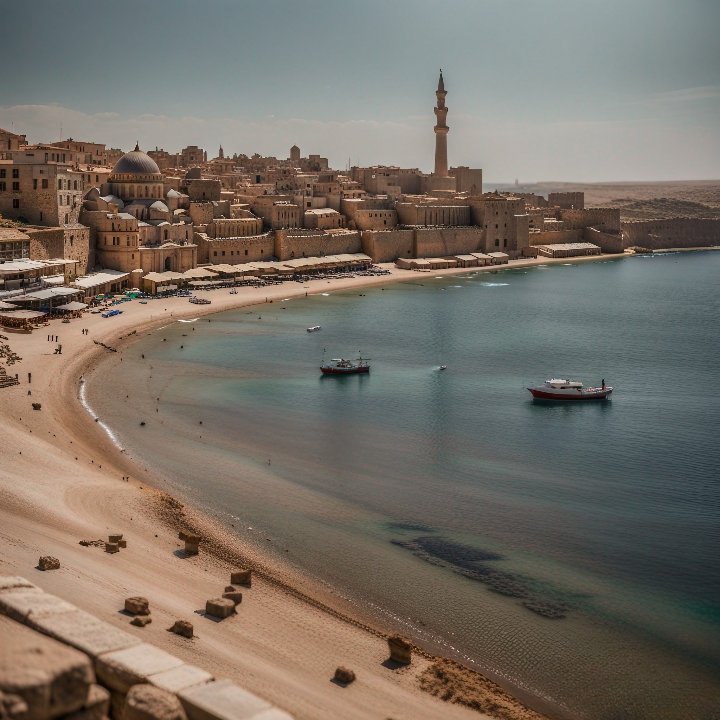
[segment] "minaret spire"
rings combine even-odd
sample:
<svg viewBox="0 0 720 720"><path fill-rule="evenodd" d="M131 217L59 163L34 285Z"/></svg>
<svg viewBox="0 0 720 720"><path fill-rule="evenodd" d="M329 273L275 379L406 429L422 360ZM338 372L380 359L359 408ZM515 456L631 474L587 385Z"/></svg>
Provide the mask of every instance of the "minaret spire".
<svg viewBox="0 0 720 720"><path fill-rule="evenodd" d="M447 135L449 128L446 123L446 118L448 110L445 105L445 98L447 94L445 90L442 69L440 69L440 74L436 93L437 103L434 112L436 116L436 123L434 130L436 137L435 162L435 175L441 177L448 177L447 144Z"/></svg>

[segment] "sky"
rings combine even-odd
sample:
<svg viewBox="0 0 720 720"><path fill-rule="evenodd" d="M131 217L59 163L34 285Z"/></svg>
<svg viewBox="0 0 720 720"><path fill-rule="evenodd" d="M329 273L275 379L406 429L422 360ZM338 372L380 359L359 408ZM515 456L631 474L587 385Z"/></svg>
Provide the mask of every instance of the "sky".
<svg viewBox="0 0 720 720"><path fill-rule="evenodd" d="M0 127L26 134L32 143L72 137L130 150L138 140L143 150L160 147L174 153L188 144L200 145L214 158L221 144L226 152L288 157L290 145L297 144L304 156L313 153L328 157L332 167L383 164L432 170L434 159L433 111L439 68L443 68L447 95L449 164L482 167L487 181L503 182L719 179L720 167L720 0L313 0L32 0L0 0L0 46L3 50L3 71L0 75Z"/></svg>

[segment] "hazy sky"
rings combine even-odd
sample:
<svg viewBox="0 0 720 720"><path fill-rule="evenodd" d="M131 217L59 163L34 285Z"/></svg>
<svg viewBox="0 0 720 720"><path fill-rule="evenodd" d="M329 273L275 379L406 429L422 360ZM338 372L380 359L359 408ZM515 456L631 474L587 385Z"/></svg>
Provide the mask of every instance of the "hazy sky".
<svg viewBox="0 0 720 720"><path fill-rule="evenodd" d="M304 154L317 153L329 157L332 166L394 164L431 170L434 156L433 114L438 68L443 67L448 95L449 163L483 168L488 181L580 181L720 178L720 0L354 0L126 0L0 1L0 46L4 62L0 82L0 127L28 134L29 141L50 141L69 136L130 149L138 139L143 150L159 146L173 152L188 144L201 145L214 158L221 143L227 153L259 153L285 158L295 142Z"/></svg>

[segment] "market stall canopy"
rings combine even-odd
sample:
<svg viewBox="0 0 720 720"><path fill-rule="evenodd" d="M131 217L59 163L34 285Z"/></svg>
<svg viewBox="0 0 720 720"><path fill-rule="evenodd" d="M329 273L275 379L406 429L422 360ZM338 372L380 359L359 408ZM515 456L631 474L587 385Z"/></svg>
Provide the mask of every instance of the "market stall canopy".
<svg viewBox="0 0 720 720"><path fill-rule="evenodd" d="M88 276L79 277L72 283L74 287L85 290L96 287L111 282L116 282L124 279L128 277L130 273L114 270L105 269L101 271L87 275Z"/></svg>
<svg viewBox="0 0 720 720"><path fill-rule="evenodd" d="M199 267L192 269L188 270L183 273L182 276L187 279L217 278L217 274L208 268L203 268Z"/></svg>
<svg viewBox="0 0 720 720"><path fill-rule="evenodd" d="M5 311L0 311L0 319L7 320L29 320L38 319L47 316L47 312L20 309L11 312Z"/></svg>
<svg viewBox="0 0 720 720"><path fill-rule="evenodd" d="M56 307L57 310L78 311L84 309L88 307L88 305L84 303L76 301L72 301L70 302Z"/></svg>

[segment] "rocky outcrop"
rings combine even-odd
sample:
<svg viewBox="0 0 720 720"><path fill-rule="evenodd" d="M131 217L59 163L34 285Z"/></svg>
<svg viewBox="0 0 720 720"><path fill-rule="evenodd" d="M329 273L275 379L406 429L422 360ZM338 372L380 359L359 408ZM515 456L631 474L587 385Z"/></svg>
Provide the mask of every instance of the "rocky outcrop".
<svg viewBox="0 0 720 720"><path fill-rule="evenodd" d="M60 563L58 559L51 556L43 556L39 558L38 567L39 569L44 571L58 569L60 568Z"/></svg>
<svg viewBox="0 0 720 720"><path fill-rule="evenodd" d="M125 598L124 607L125 612L135 615L150 615L149 602L147 598L139 596Z"/></svg>

